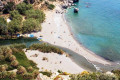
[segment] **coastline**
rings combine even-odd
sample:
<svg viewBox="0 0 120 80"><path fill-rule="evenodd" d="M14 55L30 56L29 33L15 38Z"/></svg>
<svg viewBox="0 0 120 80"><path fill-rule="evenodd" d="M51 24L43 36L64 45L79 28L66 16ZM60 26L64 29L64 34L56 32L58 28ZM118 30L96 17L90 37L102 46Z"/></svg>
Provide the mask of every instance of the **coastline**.
<svg viewBox="0 0 120 80"><path fill-rule="evenodd" d="M105 65L110 65L113 63L109 61L108 61L92 52L87 49L81 44L77 41L73 35L71 35L72 33L71 29L67 22L64 18L64 14L56 13L55 11L57 10L61 12L62 11L60 7L59 8L60 3L56 3L58 2L55 3L56 7L53 11L48 11L44 12L46 13L46 19L44 23L42 25L43 28L41 32L33 33L31 34L33 34L37 37L40 37L38 36L43 35L43 41L47 42L51 44L67 48L77 53L82 56L88 60L88 62L94 63L95 62ZM61 28L62 26L62 30Z"/></svg>
<svg viewBox="0 0 120 80"><path fill-rule="evenodd" d="M63 14L63 17L62 15L64 22L65 20L65 23L68 27L69 30L72 35L71 35L74 39L76 42L77 43L78 43L80 47L81 47L86 51L95 56L102 59L103 60L108 62L108 64L112 64L112 62L101 57L102 56L97 55L93 52L89 50L82 45L83 44L79 42L74 35L74 34L71 29L70 25L68 23L65 18L65 14ZM89 60L87 58L85 59ZM88 61L88 62L89 62L90 61Z"/></svg>

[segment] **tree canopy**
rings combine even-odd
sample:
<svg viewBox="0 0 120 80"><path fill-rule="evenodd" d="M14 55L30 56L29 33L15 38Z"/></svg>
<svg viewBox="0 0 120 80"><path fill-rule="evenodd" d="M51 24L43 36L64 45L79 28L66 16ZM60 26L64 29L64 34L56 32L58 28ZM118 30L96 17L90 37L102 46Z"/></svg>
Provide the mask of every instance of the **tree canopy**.
<svg viewBox="0 0 120 80"><path fill-rule="evenodd" d="M0 35L3 34L7 33L7 24L6 20L2 17L0 17Z"/></svg>
<svg viewBox="0 0 120 80"><path fill-rule="evenodd" d="M27 20L23 22L22 31L24 33L30 32L34 31L41 30L41 26L40 26L39 22L32 18L31 18L27 19Z"/></svg>
<svg viewBox="0 0 120 80"><path fill-rule="evenodd" d="M31 4L21 3L17 5L16 8L17 9L19 13L24 15L27 9L28 10L33 9L33 6Z"/></svg>
<svg viewBox="0 0 120 80"><path fill-rule="evenodd" d="M22 17L17 10L12 11L10 13L10 17L12 20L16 19L20 21L21 22L22 21Z"/></svg>
<svg viewBox="0 0 120 80"><path fill-rule="evenodd" d="M5 14L10 12L11 11L15 9L15 3L13 2L7 2L7 3L4 7L3 13L5 13Z"/></svg>
<svg viewBox="0 0 120 80"><path fill-rule="evenodd" d="M15 19L11 21L8 25L8 32L12 35L13 34L17 34L15 33L20 32L21 28L21 22Z"/></svg>
<svg viewBox="0 0 120 80"><path fill-rule="evenodd" d="M25 14L27 18L32 18L37 19L41 24L45 19L45 13L44 15L43 11L37 10L30 9L32 10L27 10Z"/></svg>

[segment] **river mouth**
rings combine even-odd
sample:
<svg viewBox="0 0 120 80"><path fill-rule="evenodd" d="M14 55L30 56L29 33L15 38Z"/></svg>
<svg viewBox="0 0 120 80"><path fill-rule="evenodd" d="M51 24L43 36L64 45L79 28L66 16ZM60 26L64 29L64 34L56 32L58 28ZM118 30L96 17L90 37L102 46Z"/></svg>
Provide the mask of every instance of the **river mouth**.
<svg viewBox="0 0 120 80"><path fill-rule="evenodd" d="M73 51L66 48L61 47L59 46L55 46L58 47L70 55L70 58L77 64L81 67L89 71L96 71L96 69L92 63L88 62L85 58L78 54L74 52ZM40 44L45 42L41 41L37 40L39 39L33 38L21 38L19 39L14 39L2 40L1 38L0 42L0 46L8 45L15 44L21 44L21 43L26 45L28 47L33 44L36 43L40 43ZM48 42L48 44L49 44L49 43Z"/></svg>
<svg viewBox="0 0 120 80"><path fill-rule="evenodd" d="M120 69L119 65L120 67L120 65L116 63L111 65L105 65L95 62L91 62L89 61L85 58L79 54L67 48L62 47L58 46L55 46L61 49L70 55L69 57L71 58L73 62L74 62L81 67L89 71L95 72L96 71L102 71L100 70L105 71L110 71L114 69ZM40 44L45 42L41 41L37 40L39 39L33 38L21 38L19 39L14 39L4 40L0 40L0 46L8 45L13 44L18 44L22 43L26 45L28 47L33 44L36 43L40 43Z"/></svg>

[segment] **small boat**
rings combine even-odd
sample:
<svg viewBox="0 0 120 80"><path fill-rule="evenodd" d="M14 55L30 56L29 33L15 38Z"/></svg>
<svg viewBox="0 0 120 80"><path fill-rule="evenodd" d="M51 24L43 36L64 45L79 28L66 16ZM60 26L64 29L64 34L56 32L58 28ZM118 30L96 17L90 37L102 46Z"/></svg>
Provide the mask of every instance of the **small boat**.
<svg viewBox="0 0 120 80"><path fill-rule="evenodd" d="M78 8L74 8L74 13L78 13L79 9Z"/></svg>

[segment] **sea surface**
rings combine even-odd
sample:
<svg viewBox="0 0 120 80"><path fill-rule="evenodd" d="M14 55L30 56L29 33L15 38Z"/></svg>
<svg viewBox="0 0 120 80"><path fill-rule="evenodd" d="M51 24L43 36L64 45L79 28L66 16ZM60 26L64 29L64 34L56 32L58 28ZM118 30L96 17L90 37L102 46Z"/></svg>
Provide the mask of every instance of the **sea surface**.
<svg viewBox="0 0 120 80"><path fill-rule="evenodd" d="M86 48L98 55L108 60L113 61L120 61L120 0L79 0L79 1L75 7L79 8L79 12L77 13L75 13L73 12L74 8L72 8L68 9L66 14L65 15L66 20L70 27L72 32L73 32L74 36L78 41L80 43Z"/></svg>

